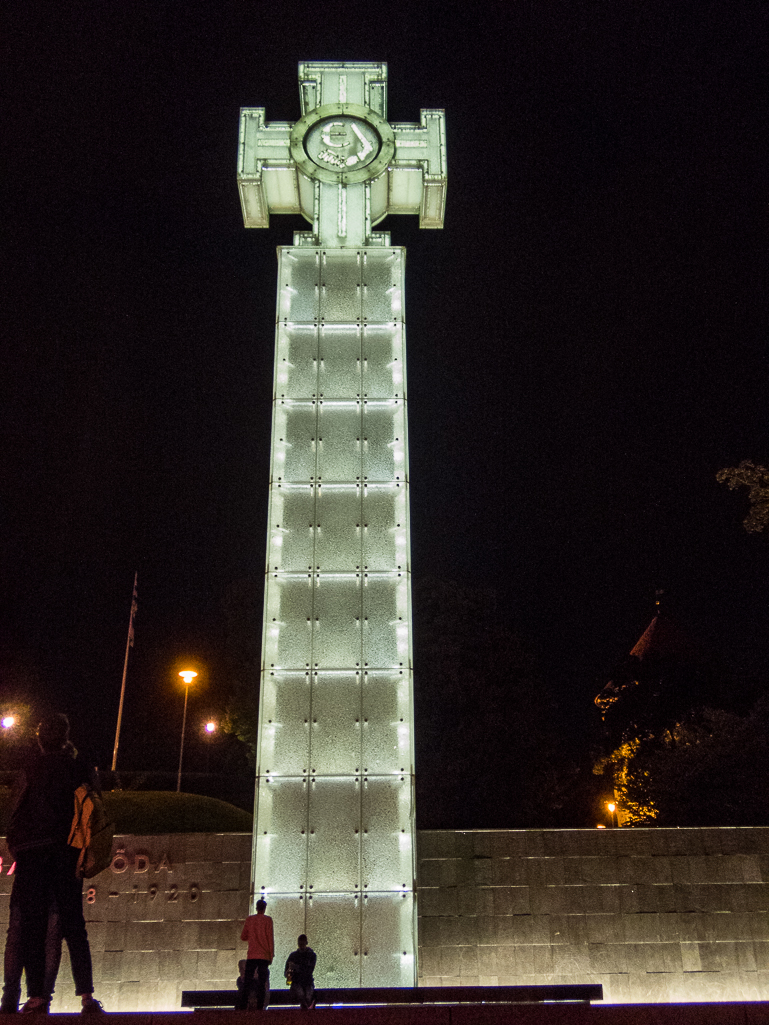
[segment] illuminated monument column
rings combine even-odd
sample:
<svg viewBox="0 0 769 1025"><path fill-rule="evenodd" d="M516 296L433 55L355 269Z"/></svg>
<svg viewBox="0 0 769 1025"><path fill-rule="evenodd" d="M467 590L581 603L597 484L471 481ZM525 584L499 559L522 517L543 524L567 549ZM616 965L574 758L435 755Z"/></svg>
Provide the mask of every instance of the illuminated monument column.
<svg viewBox="0 0 769 1025"><path fill-rule="evenodd" d="M303 931L320 954L319 986L413 986L416 981L415 844L408 481L404 319L404 248L391 246L389 234L371 229L389 213L420 214L420 227L442 228L446 183L443 112L422 110L419 124L387 124L385 63L319 63L299 65L301 119L295 123L266 123L262 107L241 110L238 177L245 226L267 228L270 213L302 213L313 230L294 234L294 246L278 248L278 287L269 520L253 860L253 900L267 894L280 936L290 943Z"/></svg>

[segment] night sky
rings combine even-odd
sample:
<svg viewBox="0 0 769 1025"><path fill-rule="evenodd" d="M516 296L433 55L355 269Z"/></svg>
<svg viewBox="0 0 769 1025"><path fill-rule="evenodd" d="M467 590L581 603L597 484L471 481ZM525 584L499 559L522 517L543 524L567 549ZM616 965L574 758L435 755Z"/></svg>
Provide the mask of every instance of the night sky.
<svg viewBox="0 0 769 1025"><path fill-rule="evenodd" d="M297 119L299 60L386 60L389 65L389 118L417 122L421 107L447 110L449 188L444 231L419 231L417 218L393 217L380 226L407 249L408 376L413 574L498 591L500 613L537 650L546 684L563 707L586 707L651 619L656 588L668 588L677 615L737 674L766 678L769 545L741 528L748 497L715 483L716 471L746 458L766 463L767 26L754 2L371 4L123 2L11 3L3 11L3 296L0 689L72 713L104 768L111 756L134 570L139 572L139 610L127 689L125 765L144 769L148 738L158 767L174 768L183 697L173 675L185 659L201 668L201 687L189 697L191 717L221 710L228 696L224 670L225 596L264 572L277 247L305 227L301 218L273 217L269 231L244 230L235 179L239 107L265 106L268 121Z"/></svg>

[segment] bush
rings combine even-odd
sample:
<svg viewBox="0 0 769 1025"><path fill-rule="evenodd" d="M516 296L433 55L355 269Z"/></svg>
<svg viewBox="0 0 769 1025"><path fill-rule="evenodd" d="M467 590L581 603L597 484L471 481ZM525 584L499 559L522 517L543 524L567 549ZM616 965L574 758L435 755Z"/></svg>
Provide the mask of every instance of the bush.
<svg viewBox="0 0 769 1025"><path fill-rule="evenodd" d="M142 835L199 832L203 833L252 832L252 815L226 802L214 798L182 793L159 791L108 791L103 794L108 816L115 822L117 834ZM0 832L5 835L11 804L10 789L0 787Z"/></svg>

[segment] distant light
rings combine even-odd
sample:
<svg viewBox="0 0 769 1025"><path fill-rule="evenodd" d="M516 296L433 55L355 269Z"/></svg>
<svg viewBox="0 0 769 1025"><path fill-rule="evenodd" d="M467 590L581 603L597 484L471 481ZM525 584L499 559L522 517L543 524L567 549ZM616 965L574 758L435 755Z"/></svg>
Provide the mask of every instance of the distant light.
<svg viewBox="0 0 769 1025"><path fill-rule="evenodd" d="M614 813L616 809L616 804L613 802L607 802L607 807L610 813Z"/></svg>
<svg viewBox="0 0 769 1025"><path fill-rule="evenodd" d="M16 723L16 717L12 715L7 715L2 720L2 726L7 729L13 727Z"/></svg>
<svg viewBox="0 0 769 1025"><path fill-rule="evenodd" d="M189 686L189 685L194 678L198 676L198 672L190 670L186 670L184 671L180 671L178 675L184 679L185 685Z"/></svg>
<svg viewBox="0 0 769 1025"><path fill-rule="evenodd" d="M213 721L210 721L205 724L205 729L208 734L215 732L217 728L217 724Z"/></svg>
<svg viewBox="0 0 769 1025"><path fill-rule="evenodd" d="M607 827L603 824L597 824L596 827L598 829L604 829Z"/></svg>

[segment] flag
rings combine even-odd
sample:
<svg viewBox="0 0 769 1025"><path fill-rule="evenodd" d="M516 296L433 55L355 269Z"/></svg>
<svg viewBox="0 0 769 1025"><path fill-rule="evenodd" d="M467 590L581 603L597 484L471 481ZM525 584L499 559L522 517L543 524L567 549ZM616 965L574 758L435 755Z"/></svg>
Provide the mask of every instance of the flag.
<svg viewBox="0 0 769 1025"><path fill-rule="evenodd" d="M134 647L134 620L138 605L137 600L138 570L135 575L132 597L128 636L128 641L129 647Z"/></svg>

